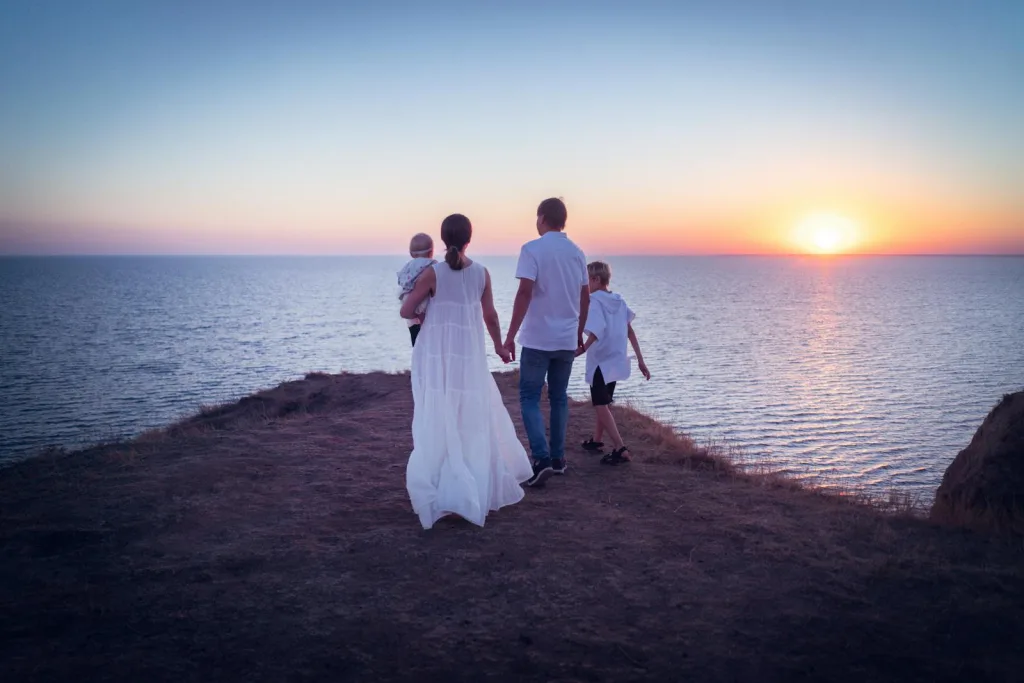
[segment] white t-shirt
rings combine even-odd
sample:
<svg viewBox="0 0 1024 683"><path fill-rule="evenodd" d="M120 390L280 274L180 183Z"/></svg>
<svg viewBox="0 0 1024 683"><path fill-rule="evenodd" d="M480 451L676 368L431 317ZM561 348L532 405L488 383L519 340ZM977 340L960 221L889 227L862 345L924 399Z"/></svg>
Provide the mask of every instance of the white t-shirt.
<svg viewBox="0 0 1024 683"><path fill-rule="evenodd" d="M563 232L551 231L522 246L515 277L534 281L533 296L519 334L519 342L522 347L545 351L573 350L577 349L581 290L589 281L584 254Z"/></svg>
<svg viewBox="0 0 1024 683"><path fill-rule="evenodd" d="M631 372L631 364L627 354L628 336L628 327L635 318L635 314L628 306L619 294L599 290L591 294L588 317L584 329L585 333L594 335L597 339L588 349L586 355L586 382L592 386L596 369L600 366L604 382L609 383L628 379Z"/></svg>

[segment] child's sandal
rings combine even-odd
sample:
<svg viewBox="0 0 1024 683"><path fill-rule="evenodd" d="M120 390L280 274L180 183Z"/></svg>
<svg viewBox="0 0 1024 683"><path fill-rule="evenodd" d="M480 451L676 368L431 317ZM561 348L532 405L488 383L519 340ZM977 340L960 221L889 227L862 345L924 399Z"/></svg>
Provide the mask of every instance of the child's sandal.
<svg viewBox="0 0 1024 683"><path fill-rule="evenodd" d="M601 464L612 465L617 465L630 462L631 458L623 454L629 452L628 448L624 446L624 447L614 450L601 458Z"/></svg>

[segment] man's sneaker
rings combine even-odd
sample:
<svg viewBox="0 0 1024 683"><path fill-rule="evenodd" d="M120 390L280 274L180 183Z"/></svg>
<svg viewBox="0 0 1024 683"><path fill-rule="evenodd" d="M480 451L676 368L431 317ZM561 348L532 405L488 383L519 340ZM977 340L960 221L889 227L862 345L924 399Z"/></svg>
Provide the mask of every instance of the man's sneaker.
<svg viewBox="0 0 1024 683"><path fill-rule="evenodd" d="M567 464L565 458L560 460L552 460L551 468L555 475L562 475L566 473L567 468Z"/></svg>
<svg viewBox="0 0 1024 683"><path fill-rule="evenodd" d="M546 480L552 476L555 473L550 464L544 464L534 463L533 468L533 475L524 483L528 486L533 487L542 487Z"/></svg>
<svg viewBox="0 0 1024 683"><path fill-rule="evenodd" d="M590 452L597 453L601 452L604 446L604 442L595 441L592 437L581 443L582 448Z"/></svg>

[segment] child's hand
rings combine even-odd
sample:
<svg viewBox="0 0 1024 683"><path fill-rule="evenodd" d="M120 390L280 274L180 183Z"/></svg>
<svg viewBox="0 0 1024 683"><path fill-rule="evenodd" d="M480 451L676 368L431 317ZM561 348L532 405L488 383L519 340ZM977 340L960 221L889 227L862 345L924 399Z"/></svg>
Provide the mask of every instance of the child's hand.
<svg viewBox="0 0 1024 683"><path fill-rule="evenodd" d="M585 346L581 345L579 346L578 346L575 352L575 357L578 357L582 355L586 352L586 350Z"/></svg>
<svg viewBox="0 0 1024 683"><path fill-rule="evenodd" d="M643 361L639 361L638 364L639 369L647 381L651 379L651 375L646 365Z"/></svg>
<svg viewBox="0 0 1024 683"><path fill-rule="evenodd" d="M495 351L502 361L506 364L510 363L512 360L512 355L507 348L502 345L495 345Z"/></svg>

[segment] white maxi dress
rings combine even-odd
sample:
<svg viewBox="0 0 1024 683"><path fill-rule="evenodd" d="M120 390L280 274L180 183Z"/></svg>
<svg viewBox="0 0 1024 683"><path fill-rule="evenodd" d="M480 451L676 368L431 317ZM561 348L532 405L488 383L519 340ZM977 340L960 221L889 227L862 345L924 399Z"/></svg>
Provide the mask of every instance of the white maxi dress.
<svg viewBox="0 0 1024 683"><path fill-rule="evenodd" d="M433 266L436 274L435 294L429 304L425 320L413 350L411 379L414 400L413 449L407 466L406 483L412 506L425 530L446 514L455 514L482 527L488 512L520 501L525 496L520 484L532 476L532 467L488 367L481 301L487 278L486 268L474 262L458 272L442 262Z"/></svg>

